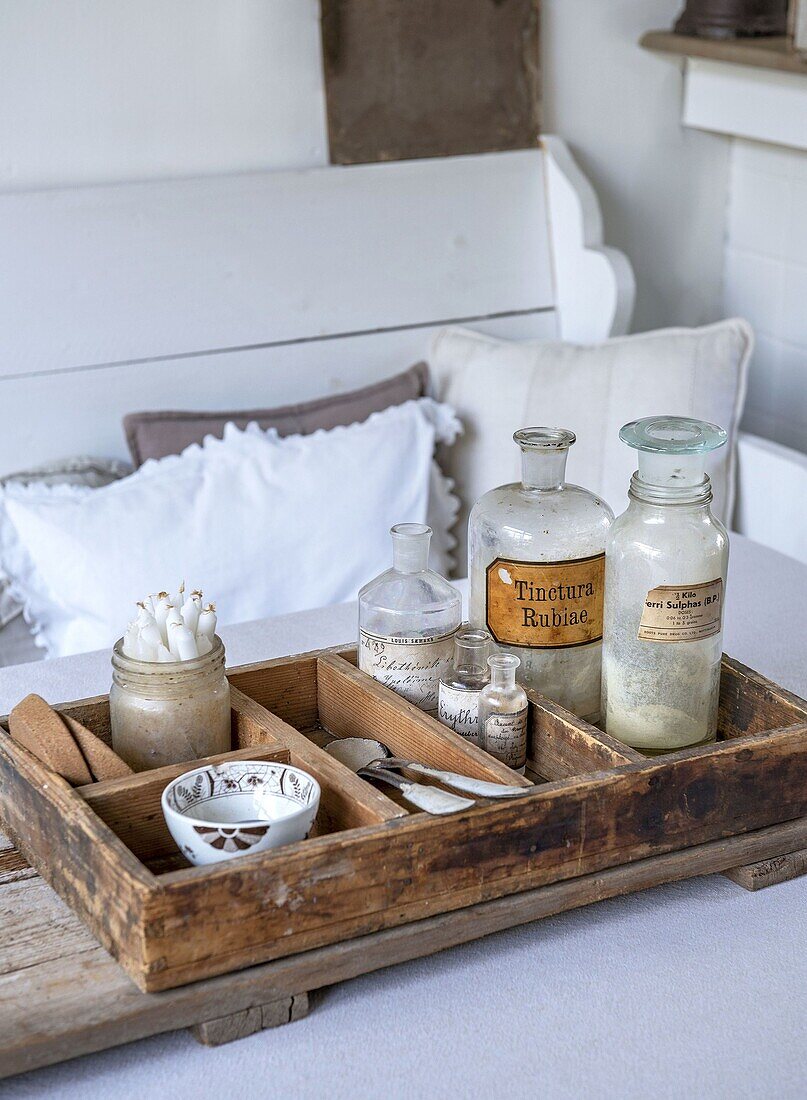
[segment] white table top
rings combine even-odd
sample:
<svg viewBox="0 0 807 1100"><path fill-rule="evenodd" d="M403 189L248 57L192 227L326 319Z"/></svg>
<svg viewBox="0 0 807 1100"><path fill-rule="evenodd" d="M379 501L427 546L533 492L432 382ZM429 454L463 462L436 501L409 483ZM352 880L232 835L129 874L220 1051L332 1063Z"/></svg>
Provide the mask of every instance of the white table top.
<svg viewBox="0 0 807 1100"><path fill-rule="evenodd" d="M751 894L723 878L711 876L604 902L498 934L435 956L365 976L313 995L309 1018L214 1050L200 1047L184 1032L173 1033L31 1073L0 1085L2 1097L57 1095L61 1099L109 1096L117 1100L156 1096L255 1100L259 1097L314 1098L509 1098L648 1097L804 1098L807 1093L807 877ZM729 580L725 642L726 652L800 694L807 695L807 566L734 536ZM355 633L354 604L222 629L230 665L344 642ZM25 692L37 691L53 702L105 692L109 681L108 653L0 669L0 707L6 712Z"/></svg>

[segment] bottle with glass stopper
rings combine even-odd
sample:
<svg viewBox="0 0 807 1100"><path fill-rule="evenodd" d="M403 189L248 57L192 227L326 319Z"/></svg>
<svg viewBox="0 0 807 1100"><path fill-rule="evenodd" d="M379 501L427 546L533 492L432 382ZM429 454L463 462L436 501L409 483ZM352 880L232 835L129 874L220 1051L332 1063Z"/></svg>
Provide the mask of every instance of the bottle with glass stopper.
<svg viewBox="0 0 807 1100"><path fill-rule="evenodd" d="M491 680L482 690L479 697L479 723L482 748L517 772L524 774L526 766L528 726L528 698L523 688L515 682L516 672L520 663L519 658L510 654L496 654L488 658Z"/></svg>
<svg viewBox="0 0 807 1100"><path fill-rule="evenodd" d="M359 591L359 668L425 711L436 715L440 679L448 672L454 652L454 636L462 617L461 594L441 576L427 567L432 529L424 524L402 523L392 527L393 565Z"/></svg>
<svg viewBox="0 0 807 1100"><path fill-rule="evenodd" d="M452 664L441 679L439 684L438 719L470 742L479 745L478 703L481 690L485 687L489 679L487 660L491 641L489 633L483 629L459 629L454 639L454 655Z"/></svg>
<svg viewBox="0 0 807 1100"><path fill-rule="evenodd" d="M707 454L726 443L726 431L713 424L676 416L655 416L627 424L619 431L621 440L638 451L638 471L631 477L628 508L613 522L607 540L605 622L603 661L603 714L607 732L645 754L655 755L713 741L716 737L724 604L729 544L726 530L710 511L711 483L704 467Z"/></svg>
<svg viewBox="0 0 807 1100"><path fill-rule="evenodd" d="M574 433L563 428L533 427L517 431L513 438L521 450L522 481L490 490L475 503L469 519L470 616L473 625L486 626L499 648L520 658L519 682L545 695L592 723L599 719L605 536L614 515L608 505L593 493L564 481L568 450L576 442Z"/></svg>

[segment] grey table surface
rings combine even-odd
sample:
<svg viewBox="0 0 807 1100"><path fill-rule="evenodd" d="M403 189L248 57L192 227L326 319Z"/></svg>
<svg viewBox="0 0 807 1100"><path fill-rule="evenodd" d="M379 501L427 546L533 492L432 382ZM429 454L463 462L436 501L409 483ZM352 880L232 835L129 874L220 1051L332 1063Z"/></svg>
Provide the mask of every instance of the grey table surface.
<svg viewBox="0 0 807 1100"><path fill-rule="evenodd" d="M200 1047L184 1032L172 1033L27 1074L0 1085L1 1096L217 1098L367 1098L701 1097L803 1099L807 1096L807 877L750 894L722 877L710 876L600 903L344 983L314 996L309 1018L214 1050ZM728 653L800 694L807 696L807 566L734 536L727 597L725 647ZM355 604L222 629L231 665L348 641L355 631ZM37 691L53 702L106 692L110 678L107 652L0 669L0 707L6 712L25 692Z"/></svg>

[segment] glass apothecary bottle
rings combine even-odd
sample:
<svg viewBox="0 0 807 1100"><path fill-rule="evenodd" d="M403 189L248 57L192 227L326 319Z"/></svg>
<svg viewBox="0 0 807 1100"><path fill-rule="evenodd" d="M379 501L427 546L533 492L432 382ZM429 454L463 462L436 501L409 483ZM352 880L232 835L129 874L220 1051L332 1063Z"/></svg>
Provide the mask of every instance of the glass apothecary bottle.
<svg viewBox="0 0 807 1100"><path fill-rule="evenodd" d="M464 628L455 634L453 661L439 682L438 719L463 737L475 744L480 745L478 714L479 694L489 681L488 658L491 639L487 630Z"/></svg>
<svg viewBox="0 0 807 1100"><path fill-rule="evenodd" d="M203 656L183 661L160 663L135 659L124 654L122 638L114 645L112 658L113 680L110 692L110 715L113 750L137 772L226 752L231 750L231 719L229 683L225 674L225 650L220 638L215 635L211 650Z"/></svg>
<svg viewBox="0 0 807 1100"><path fill-rule="evenodd" d="M427 567L432 530L424 524L403 523L392 527L393 566L363 587L359 593L359 668L425 711L437 714L439 681L450 665L454 650L454 635L462 620L461 594L441 576Z"/></svg>
<svg viewBox="0 0 807 1100"><path fill-rule="evenodd" d="M591 722L599 719L605 535L614 516L607 504L594 494L578 486L565 483L565 466L576 435L564 428L532 427L515 432L514 439L522 453L522 482L499 487L485 494L473 507L469 520L470 616L472 624L487 627L499 648L521 658L520 681Z"/></svg>
<svg viewBox="0 0 807 1100"><path fill-rule="evenodd" d="M523 775L526 769L528 726L528 698L523 688L516 683L516 671L520 663L519 658L509 654L496 654L488 658L491 679L489 684L481 691L479 701L479 724L482 749Z"/></svg>
<svg viewBox="0 0 807 1100"><path fill-rule="evenodd" d="M712 424L681 417L655 416L624 425L619 438L638 451L638 469L630 481L628 508L614 521L607 540L605 622L603 661L603 715L607 732L644 753L652 755L712 741L716 736L725 588L729 547L726 529L711 513L712 486L705 472L705 455L726 443L726 432Z"/></svg>

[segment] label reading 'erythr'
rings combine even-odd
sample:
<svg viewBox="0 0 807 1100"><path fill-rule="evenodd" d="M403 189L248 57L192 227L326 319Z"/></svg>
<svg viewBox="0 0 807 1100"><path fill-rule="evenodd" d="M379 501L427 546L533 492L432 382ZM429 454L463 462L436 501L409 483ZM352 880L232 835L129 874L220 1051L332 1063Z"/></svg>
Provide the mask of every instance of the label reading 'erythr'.
<svg viewBox="0 0 807 1100"><path fill-rule="evenodd" d="M564 648L588 644L602 639L604 592L605 554L601 553L590 557L554 562L531 563L498 558L489 565L486 572L487 625L494 639L501 644L532 648Z"/></svg>

